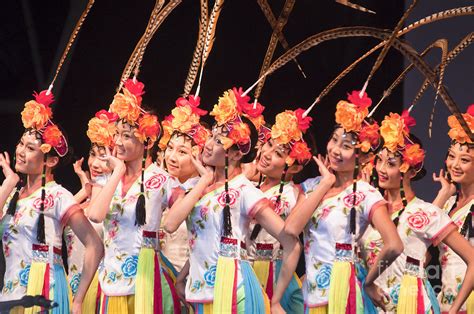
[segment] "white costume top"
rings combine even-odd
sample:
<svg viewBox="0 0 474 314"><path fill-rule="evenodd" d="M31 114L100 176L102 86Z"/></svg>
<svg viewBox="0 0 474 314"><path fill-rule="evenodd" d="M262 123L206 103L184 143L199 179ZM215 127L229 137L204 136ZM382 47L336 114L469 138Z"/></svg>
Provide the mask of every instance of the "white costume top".
<svg viewBox="0 0 474 314"><path fill-rule="evenodd" d="M256 221L251 221L248 236L246 241L248 254L248 258L250 261L259 260L272 260L281 259L282 251L280 247L280 243L264 229L262 228L254 241L250 241L250 236L256 224ZM291 181L284 184L283 190L281 194L281 198L279 204L276 203L279 193L280 184L278 184L265 191L264 194L275 206L274 210L284 221L295 206L297 202L299 191L298 187Z"/></svg>
<svg viewBox="0 0 474 314"><path fill-rule="evenodd" d="M4 280L4 285L0 299L2 301L18 299L25 295L28 282L28 277L31 263L42 256L50 265L57 264L62 265L61 251L62 241L62 231L69 218L76 212L81 209L70 192L52 180L45 185L46 193L44 204L45 236L45 242L49 245L48 252L39 253L33 250L33 246L38 245L36 238L41 199L41 187L27 197L18 200L14 217L6 214L13 191L3 210L5 214L2 220L3 234L3 248L6 264L6 270ZM54 287L54 272L50 271L50 287Z"/></svg>
<svg viewBox="0 0 474 314"><path fill-rule="evenodd" d="M439 296L440 305L442 311L448 311L457 295L460 288L466 272L467 266L463 260L451 249L442 242L439 247L440 251L440 263L442 270L442 287ZM469 212L474 203L474 197L462 207L455 208L450 214L451 219L457 226L459 231L460 231ZM453 206L455 201L455 196L452 196L446 203L443 209L447 215L449 212ZM464 304L460 310L466 310L466 304Z"/></svg>
<svg viewBox="0 0 474 314"><path fill-rule="evenodd" d="M174 233L168 233L162 229L160 232L160 244L162 253L166 256L173 265L178 272L182 269L189 257L189 247L187 229L185 220ZM181 188L187 193L196 185L200 178L201 177L197 176L187 180L187 181L181 184ZM163 213L162 222L163 224L170 210L166 210Z"/></svg>
<svg viewBox="0 0 474 314"><path fill-rule="evenodd" d="M305 304L309 307L319 307L328 303L331 272L334 261L345 258L345 252L335 248L341 245L345 247L352 246L352 235L350 231L350 211L352 207L354 195L352 183L342 191L334 195L326 195L314 212L303 232L304 240L304 250L306 265L306 275L303 287L303 293ZM358 180L355 205L356 211L356 241L363 234L370 222L372 213L379 207L386 203L381 194L366 182ZM305 180L301 185L302 189L307 195L315 190L320 181L320 177Z"/></svg>
<svg viewBox="0 0 474 314"><path fill-rule="evenodd" d="M248 231L250 220L260 208L257 204L265 198L262 192L253 185L244 175L240 174L229 180L229 192L232 229L232 238L221 239L223 232L223 211L225 204L225 189L223 185L210 191L202 197L195 205L187 219L188 233L190 249L190 270L186 286L186 298L188 302L203 303L213 302L217 262L219 254L229 257L240 259L240 239L244 238ZM242 282L242 275L238 266L237 286Z"/></svg>
<svg viewBox="0 0 474 314"><path fill-rule="evenodd" d="M68 260L68 281L72 292L74 296L76 294L80 282L84 260L85 248L84 246L68 225L64 230L64 238L66 243ZM102 240L103 238L103 223L95 223L89 220L94 229L97 233Z"/></svg>
<svg viewBox="0 0 474 314"><path fill-rule="evenodd" d="M452 220L437 207L420 199L415 197L409 202L399 218L397 230L404 246L404 252L374 281L386 294L390 296L391 302L386 307L387 311L395 310L398 302L398 296L403 275L406 273L421 278L425 278L425 271L423 267L427 250L432 245L438 245L449 232L453 230ZM364 259L367 263L369 267L373 265L378 254L383 246L383 242L378 231L370 225L360 241L361 252ZM425 289L423 292L425 311L428 311L431 307L431 303ZM398 216L399 211L392 213L392 219Z"/></svg>
<svg viewBox="0 0 474 314"><path fill-rule="evenodd" d="M153 163L144 170L144 191L146 202L146 223L143 227L136 224L136 205L140 192L140 184L141 176L134 182L126 194L122 194L122 182L119 183L111 202L109 211L104 221L104 243L105 253L103 261L99 266L99 279L102 291L108 296L118 296L133 295L135 290L135 281L139 252L142 247L150 247L158 250L157 240L162 211L169 206L173 190L179 184L169 174Z"/></svg>

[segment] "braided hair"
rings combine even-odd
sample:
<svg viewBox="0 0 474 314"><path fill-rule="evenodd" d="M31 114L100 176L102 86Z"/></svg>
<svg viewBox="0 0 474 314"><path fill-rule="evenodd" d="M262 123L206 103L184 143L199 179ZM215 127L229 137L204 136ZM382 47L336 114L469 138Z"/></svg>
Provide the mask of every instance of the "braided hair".
<svg viewBox="0 0 474 314"><path fill-rule="evenodd" d="M46 196L46 192L45 188L46 182L46 166L47 154L44 154L43 164L43 168L41 178L41 196L40 211L38 220L37 235L36 237L38 242L44 244L46 243L45 238L45 230L44 209L44 204Z"/></svg>
<svg viewBox="0 0 474 314"><path fill-rule="evenodd" d="M146 204L144 186L144 173L146 162L148 150L148 139L144 142L145 147L144 152L142 160L140 187L140 194L137 200L136 207L136 213L135 211L136 219L135 224L139 226L143 226L146 222Z"/></svg>
<svg viewBox="0 0 474 314"><path fill-rule="evenodd" d="M356 196L357 186L357 180L359 173L359 155L360 151L358 147L356 147L355 150L355 167L353 175L353 190L352 188L353 194L352 207L350 211L350 230L351 234L355 235L356 231L356 209L355 207L357 195Z"/></svg>
<svg viewBox="0 0 474 314"><path fill-rule="evenodd" d="M397 227L399 223L400 217L404 211L408 203L406 197L403 184L404 174L405 173L401 173L400 184L400 193L402 200L402 205L403 205L402 209L400 209L397 215L393 220L393 222L395 225Z"/></svg>
<svg viewBox="0 0 474 314"><path fill-rule="evenodd" d="M288 169L288 164L285 163L285 167L283 172L281 176L279 190L277 198L275 203L276 209L280 204L281 200L281 196L283 191L285 180L284 182ZM253 229L250 238L253 242L256 239L262 228L261 224L256 224Z"/></svg>

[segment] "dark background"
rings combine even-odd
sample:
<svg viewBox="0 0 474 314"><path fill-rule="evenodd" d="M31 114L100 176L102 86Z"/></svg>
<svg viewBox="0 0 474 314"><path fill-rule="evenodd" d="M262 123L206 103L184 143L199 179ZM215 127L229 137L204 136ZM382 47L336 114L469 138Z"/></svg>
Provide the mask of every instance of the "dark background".
<svg viewBox="0 0 474 314"><path fill-rule="evenodd" d="M76 158L88 155L89 142L86 136L87 122L98 110L108 108L116 89L124 66L143 32L154 4L153 0L130 1L96 0L55 85L54 119L65 129ZM24 103L32 98L32 92L47 89L70 34L87 1L48 0L44 1L19 0L3 3L0 16L0 122L4 133L0 146L0 150L12 152L23 131L20 116ZM201 107L210 111L223 91L234 86L241 86L245 89L257 79L272 31L255 0L226 0L220 17L214 47L206 65L201 92ZM146 85L145 104L157 111L160 117L167 115L173 107L175 99L181 94L197 38L199 7L199 0L184 0L172 13L157 32L147 49L139 77ZM288 108L307 107L325 86L350 63L379 41L367 38L346 38L324 43L297 57L308 77L304 79L292 61L267 79L260 100L266 107L265 115L268 122L272 123L276 113ZM373 0L355 1L377 12L373 15L357 11L328 0L298 0L283 32L291 47L309 36L330 28L361 25L393 29L410 1L391 0L387 1ZM335 104L349 92L361 88L377 55L374 54L354 70L312 111L313 131L319 151L324 152L327 139L333 129ZM448 37L451 48L473 28L473 17L462 17L423 27L405 38L420 51L431 42L441 37ZM472 100L473 65L472 50L468 49L451 65L446 74L446 80L450 93L464 111ZM428 173L440 167L448 144L446 121L448 113L440 99L438 103L433 139L423 138L429 154L427 163ZM400 85L374 115L379 122L389 111L399 112L409 105L423 79L415 70L404 84ZM398 52L390 51L384 63L373 79L367 91L376 103L382 93L404 68L404 60ZM408 23L440 10L471 4L468 0L421 0ZM427 134L427 122L434 94L429 92L413 112L420 122L414 130L416 134ZM73 192L79 188L79 180L73 175L72 166L57 170L57 181ZM428 176L420 184L417 192L428 200L432 199L437 188ZM274 15L279 16L284 0L270 0ZM439 55L433 52L427 60L433 66L439 62ZM309 176L316 175L312 166L304 172ZM279 45L274 58L284 52Z"/></svg>

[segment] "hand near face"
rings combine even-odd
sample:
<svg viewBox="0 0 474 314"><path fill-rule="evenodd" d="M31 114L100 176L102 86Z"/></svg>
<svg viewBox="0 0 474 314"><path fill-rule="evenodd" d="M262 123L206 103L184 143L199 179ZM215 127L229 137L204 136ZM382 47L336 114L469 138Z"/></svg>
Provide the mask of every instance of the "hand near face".
<svg viewBox="0 0 474 314"><path fill-rule="evenodd" d="M10 162L10 158L8 152L3 152L5 153L0 153L0 166L2 169L5 180L6 181L10 182L12 185L16 185L19 181L20 179L17 173L16 173L11 169Z"/></svg>
<svg viewBox="0 0 474 314"><path fill-rule="evenodd" d="M116 149L115 147L111 153L110 150L107 146L105 149L105 154L100 156L99 157L100 160L105 161L108 168L115 172L116 171L122 171L124 172L126 168L124 161L116 157L117 155Z"/></svg>

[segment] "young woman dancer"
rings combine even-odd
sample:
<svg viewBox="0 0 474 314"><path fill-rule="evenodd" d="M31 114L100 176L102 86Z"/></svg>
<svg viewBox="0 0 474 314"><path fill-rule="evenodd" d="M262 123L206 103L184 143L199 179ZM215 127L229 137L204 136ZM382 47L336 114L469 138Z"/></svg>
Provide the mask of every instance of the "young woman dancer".
<svg viewBox="0 0 474 314"><path fill-rule="evenodd" d="M443 208L457 226L459 233L470 241L471 246L474 246L474 230L472 226L474 206L474 145L454 116L449 116L448 121L450 128L448 134L452 140L446 160L447 178L441 170L439 176L433 175L435 181L441 182L442 186L433 204ZM442 312L448 312L455 304L459 305L461 300L465 299L465 294L470 294L467 300L459 309L459 313L474 313L474 293L466 290L461 283L469 278L465 275L471 272L472 264L466 265L466 261L461 254L457 254L448 246L443 243L440 246L440 263L442 270L442 284L441 291L438 297ZM463 116L472 132L474 132L474 105L471 105Z"/></svg>
<svg viewBox="0 0 474 314"><path fill-rule="evenodd" d="M53 172L68 155L68 145L65 137L56 124L52 122L52 112L49 106L53 101L53 95L47 90L35 95L35 99L26 103L21 115L25 130L16 148L15 155L15 170L25 176L25 187L15 187L20 179L10 168L8 153L0 156L0 164L6 178L1 187L0 205L3 209L3 251L7 262L1 301L18 299L26 295L41 295L56 302L59 306L53 309L53 313L80 313L83 300L103 253L103 247L99 238L71 193L54 181ZM70 227L85 247L84 264L81 281L71 305L70 291L62 261L61 251L63 227L67 225ZM26 308L25 313L33 313L39 311L40 307Z"/></svg>
<svg viewBox="0 0 474 314"><path fill-rule="evenodd" d="M275 116L276 121L271 130L270 137L261 147L259 161L256 166L259 173L265 177L259 188L269 200L273 203L275 211L284 221L298 201L304 198L300 190L292 181L293 175L301 171L303 167L312 157L311 151L303 138L303 134L310 127L311 117L302 118L304 110L298 109L294 111L287 110ZM253 267L260 283L271 300L281 266L282 249L279 242L258 224L251 222L249 240L247 245L249 258L253 263ZM300 279L295 274L286 290L280 303L287 313L302 313L304 308Z"/></svg>
<svg viewBox="0 0 474 314"><path fill-rule="evenodd" d="M186 298L194 307L196 313L256 313L269 312L269 305L265 303L264 293L248 263L240 263L241 250L246 254L244 238L247 233L250 219L254 218L283 245L283 263L278 283L272 298L272 309L276 312L281 311L280 301L286 287L290 281L298 260L300 249L297 239L283 232L284 223L273 210L268 199L241 173L241 163L253 161L255 153L254 148L258 135L252 123L241 115L251 112L253 104L248 103L248 97L242 97L242 90L233 89L225 92L211 113L216 119L211 138L206 142L201 160L212 169L204 168L200 162L193 158L194 163L200 172L201 178L192 191L175 203L171 209L165 224L166 231L173 232L187 218L190 246L190 269L186 287Z"/></svg>
<svg viewBox="0 0 474 314"><path fill-rule="evenodd" d="M348 101L341 101L337 104L336 115L337 126L327 145L327 154L331 173L321 166L322 176L305 181L301 186L307 197L306 201L295 208L287 219L285 229L293 235L298 235L304 228L304 249L306 264L306 277L303 285L306 313L363 313L364 308L360 291L362 288L356 278L354 263L356 259L355 244L370 223L379 228L385 244L375 264L380 266L372 267L367 274L364 288L376 304L383 306L382 297L374 281L381 272L392 263L404 249L394 226L389 217L384 199L380 193L366 182L358 179L359 165L364 162L371 147L378 143L378 126L369 124L365 121L371 101L365 93L361 96L357 90L348 96Z"/></svg>
<svg viewBox="0 0 474 314"><path fill-rule="evenodd" d="M425 313L429 311L439 313L439 306L433 291L426 277L424 268L426 251L430 245L436 245L443 242L457 252L463 251L463 257L474 260L474 251L469 251L469 244L459 236L449 216L443 212L439 208L416 197L411 185L411 181L423 177L422 167L425 154L420 145L419 140L409 133L409 127L416 123L406 110L402 115L390 113L381 124L380 133L384 141L384 146L377 156L376 169L378 176L378 185L385 190L385 197L389 205L391 217L397 227L399 235L404 245L404 251L392 265L376 280L376 284L381 288L388 297L387 310L402 313ZM362 240L362 251L369 266L373 264L382 243L378 230L369 227ZM469 279L465 284L470 287ZM457 311L456 306L453 311Z"/></svg>
<svg viewBox="0 0 474 314"><path fill-rule="evenodd" d="M89 171L87 174L82 168L83 158L74 163L74 170L81 182L81 190L75 194L75 199L80 203L85 215L88 217L89 213L91 200L95 197L107 180L107 178L111 171L107 166L105 162L98 157L105 154L105 147L112 149L114 137L116 130L115 123L119 116L101 109L89 122L88 125L87 135L90 139L91 145L87 162ZM66 227L64 231L64 236L67 248L68 262L68 280L73 295L75 295L79 286L83 267L84 247L70 227ZM84 313L95 313L99 302L101 293L98 281L98 274L97 271L88 290L83 303L82 309ZM103 239L103 225L99 223L90 222L101 239Z"/></svg>
<svg viewBox="0 0 474 314"><path fill-rule="evenodd" d="M116 124L117 130L114 149L115 153L104 158L113 170L110 178L92 203L92 207L98 209L88 214L91 220L104 223L104 239L105 253L104 260L99 269L99 279L102 291L100 309L101 313L180 313L180 305L171 278L160 265L158 235L162 211L170 205L172 193L177 184L173 178L151 161L149 150L159 135L160 128L156 115L145 112L141 107L144 84L134 79L125 82L122 92L116 94L109 110L118 115L119 119Z"/></svg>

